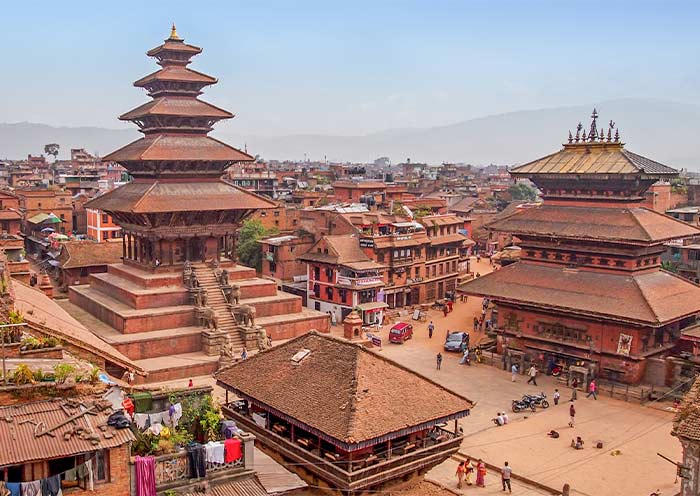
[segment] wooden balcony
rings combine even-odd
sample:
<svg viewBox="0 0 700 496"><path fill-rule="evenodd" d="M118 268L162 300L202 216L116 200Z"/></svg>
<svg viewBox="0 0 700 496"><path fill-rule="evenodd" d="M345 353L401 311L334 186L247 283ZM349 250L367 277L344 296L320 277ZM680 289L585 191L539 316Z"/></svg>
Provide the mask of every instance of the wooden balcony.
<svg viewBox="0 0 700 496"><path fill-rule="evenodd" d="M413 472L429 468L442 462L457 451L463 439L460 435L440 428L438 436L413 443L407 443L391 448L389 452L377 452L356 460L344 460L334 453L312 448L312 442L303 436L294 440L286 436L284 429L267 429L255 423L252 418L229 406L221 407L225 417L235 420L241 428L255 435L258 443L281 456L306 472L321 479L337 489L345 491L356 491L373 487Z"/></svg>

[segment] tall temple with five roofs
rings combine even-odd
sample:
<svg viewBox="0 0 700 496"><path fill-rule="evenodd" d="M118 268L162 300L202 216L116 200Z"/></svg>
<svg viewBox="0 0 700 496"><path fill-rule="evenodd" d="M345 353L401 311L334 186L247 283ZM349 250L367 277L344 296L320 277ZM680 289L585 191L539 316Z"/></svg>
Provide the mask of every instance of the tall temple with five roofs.
<svg viewBox="0 0 700 496"><path fill-rule="evenodd" d="M258 209L275 208L275 204L268 199L242 189L222 179L225 169L235 163L254 161L253 157L208 135L216 121L233 118L233 114L199 99L202 89L217 82L215 78L190 69L190 58L202 52L201 48L185 43L173 27L170 36L159 46L146 53L156 59L161 69L135 82L135 86L146 89L153 100L119 117L137 124L144 136L106 156L104 160L118 162L133 176L133 181L91 200L87 206L109 213L124 231L122 262L108 267L108 272L90 275L90 284L71 287L65 308L95 333L140 365L152 382L209 374L217 369L220 351L225 343L228 351L260 345L260 336L267 333L273 340L297 336L312 329L329 332L328 315L304 308L300 297L279 291L274 281L257 278L255 270L235 263L236 233L242 222Z"/></svg>
<svg viewBox="0 0 700 496"><path fill-rule="evenodd" d="M521 261L469 282L459 288L460 292L491 298L497 310L496 327L503 350L510 362L537 363L544 367L553 362L582 365L594 375L630 384L639 383L645 377L647 357L662 357L675 345L682 329L694 323L700 311L700 287L661 268L661 255L670 240L699 235L699 229L641 206L645 192L655 181L676 177L677 171L626 149L612 120L607 130L598 128L598 113L594 110L588 134L579 122L575 136L571 133L560 151L510 170L512 177L529 179L540 189L544 202L538 206L517 211L488 225L492 231L511 233L518 238L522 250Z"/></svg>

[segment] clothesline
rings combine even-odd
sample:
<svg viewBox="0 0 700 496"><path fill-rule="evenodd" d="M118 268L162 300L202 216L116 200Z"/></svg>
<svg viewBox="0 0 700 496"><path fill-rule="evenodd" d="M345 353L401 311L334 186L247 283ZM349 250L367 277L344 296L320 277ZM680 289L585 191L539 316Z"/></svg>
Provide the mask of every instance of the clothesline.
<svg viewBox="0 0 700 496"><path fill-rule="evenodd" d="M40 483L45 480L52 478L64 476L70 472L76 472L76 479L80 478L81 479L86 478L90 478L90 490L94 490L92 482L93 476L92 471L92 467L88 468L88 464L92 464L93 461L96 460L96 456L94 456L84 461L80 464L72 468L67 470L42 479L29 481L19 481L15 482L9 481L0 481L0 483L11 484L29 485L33 484ZM78 475L82 467L86 467L87 472L83 478Z"/></svg>

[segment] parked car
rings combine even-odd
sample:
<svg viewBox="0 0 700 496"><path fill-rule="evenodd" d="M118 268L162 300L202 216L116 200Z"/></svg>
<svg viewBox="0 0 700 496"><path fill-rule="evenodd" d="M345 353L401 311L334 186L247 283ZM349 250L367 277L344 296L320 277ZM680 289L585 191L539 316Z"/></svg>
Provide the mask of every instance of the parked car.
<svg viewBox="0 0 700 496"><path fill-rule="evenodd" d="M461 351L461 346L463 341L468 339L469 334L467 332L457 331L453 331L448 334L445 341L444 346L444 351L450 351L457 352Z"/></svg>
<svg viewBox="0 0 700 496"><path fill-rule="evenodd" d="M413 332L413 325L403 322L399 322L393 326L390 330L389 335L389 341L393 343L403 343L407 340L412 338Z"/></svg>

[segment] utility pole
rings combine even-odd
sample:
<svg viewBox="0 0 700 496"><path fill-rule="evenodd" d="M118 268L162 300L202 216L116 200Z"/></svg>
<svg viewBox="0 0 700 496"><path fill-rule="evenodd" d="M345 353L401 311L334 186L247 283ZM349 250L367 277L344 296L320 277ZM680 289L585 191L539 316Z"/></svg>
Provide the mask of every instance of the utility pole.
<svg viewBox="0 0 700 496"><path fill-rule="evenodd" d="M5 329L8 328L24 326L27 324L23 323L19 323L17 324L0 324L0 335L1 349L2 371L2 375L3 385L7 385L6 359L5 346Z"/></svg>

